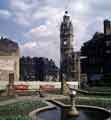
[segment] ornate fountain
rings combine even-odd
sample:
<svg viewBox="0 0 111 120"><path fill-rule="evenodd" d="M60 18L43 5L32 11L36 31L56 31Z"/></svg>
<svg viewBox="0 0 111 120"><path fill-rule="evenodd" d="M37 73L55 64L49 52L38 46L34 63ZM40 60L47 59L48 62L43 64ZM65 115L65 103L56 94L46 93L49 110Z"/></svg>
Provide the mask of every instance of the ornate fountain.
<svg viewBox="0 0 111 120"><path fill-rule="evenodd" d="M69 93L70 97L71 107L69 112L68 113L69 116L78 116L79 114L79 112L76 107L75 102L77 92L75 90L71 89L70 90L70 95Z"/></svg>

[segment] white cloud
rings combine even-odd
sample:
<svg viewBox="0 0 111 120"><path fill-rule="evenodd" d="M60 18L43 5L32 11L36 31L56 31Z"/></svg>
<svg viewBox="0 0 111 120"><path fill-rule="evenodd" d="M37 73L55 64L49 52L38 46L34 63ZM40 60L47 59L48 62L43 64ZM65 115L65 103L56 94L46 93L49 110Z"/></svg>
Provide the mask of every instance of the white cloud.
<svg viewBox="0 0 111 120"><path fill-rule="evenodd" d="M78 14L79 16L88 12L88 9L90 9L86 1L85 3L83 0L79 0L77 1L74 3L73 1L73 5L72 3L70 7L72 9L70 10L74 12L74 14Z"/></svg>
<svg viewBox="0 0 111 120"><path fill-rule="evenodd" d="M62 12L57 9L53 8L52 7L50 12L50 8L48 11L48 8L44 8L43 11L43 13L39 13L39 15L41 14L45 14L43 15L46 19L45 24L40 25L30 29L26 34L25 32L25 35L28 39L33 41L36 42L36 48L30 50L29 52L29 49L27 53L24 48L24 54L28 53L29 55L29 53L37 56L43 56L54 59L56 62L56 64L59 64L59 42L60 44L59 35L59 28L61 17L62 19L63 12ZM34 18L36 19L40 18L38 17L39 18ZM49 11L48 13L46 12Z"/></svg>
<svg viewBox="0 0 111 120"><path fill-rule="evenodd" d="M45 25L41 25L37 27L33 28L28 32L24 35L26 36L33 41L36 42L36 47L35 49L31 49L30 52L27 53L30 54L28 53L33 54L37 56L43 56L54 59L58 65L59 63L58 64L59 60L59 33L56 27L48 21Z"/></svg>
<svg viewBox="0 0 111 120"><path fill-rule="evenodd" d="M43 56L47 58L52 59L56 62L57 65L59 65L59 56L58 58L59 53L58 49L55 47L54 46L52 43L40 43L42 42L38 43L37 43L33 41L34 42L29 42L22 45L20 45L21 51L23 55L30 56L34 56L43 57Z"/></svg>
<svg viewBox="0 0 111 120"><path fill-rule="evenodd" d="M110 0L105 0L108 2L104 2L104 0L92 0L94 1L88 0L84 0L86 1L80 0L70 0L70 4L68 0L10 0L11 2L11 8L15 16L15 20L18 24L30 27L30 28L25 34L26 39L27 39L28 43L25 43L22 48L23 54L35 55L40 56L46 56L55 59L58 64L59 56L59 41L60 41L59 37L59 33L60 23L61 23L65 7L65 6L69 6L69 8L68 8L74 27L74 46L76 50L79 50L83 42L89 40L96 31L102 31L102 23L104 19L107 15L111 17L111 12L110 14L111 8L111 4ZM40 23L40 24L37 23L41 22Z"/></svg>
<svg viewBox="0 0 111 120"><path fill-rule="evenodd" d="M30 2L30 0L14 0L10 0L10 7L14 15L14 22L15 20L18 24L26 26L30 26L32 21L31 17L33 13L33 11L35 8L38 2L35 0L31 0L33 2Z"/></svg>
<svg viewBox="0 0 111 120"><path fill-rule="evenodd" d="M13 10L14 9L22 12L26 12L27 10L31 10L32 9L36 6L38 2L37 1L39 0L30 0L32 1L28 0L10 0L10 4Z"/></svg>
<svg viewBox="0 0 111 120"><path fill-rule="evenodd" d="M25 14L20 12L19 11L16 15L16 18L15 16L14 21L21 25L22 26L23 25L27 27L28 25L29 27L31 23L30 22L30 17L26 12Z"/></svg>
<svg viewBox="0 0 111 120"><path fill-rule="evenodd" d="M33 28L28 32L30 33L27 33L29 37L36 38L39 36L40 37L46 37L54 33L53 32L53 31L48 30L47 26L43 25L38 26L40 27Z"/></svg>
<svg viewBox="0 0 111 120"><path fill-rule="evenodd" d="M15 16L15 21L19 24L27 26L29 26L33 25L34 22L38 22L36 21L44 18L47 19L48 19L49 16L49 18L56 15L60 15L61 14L61 10L63 9L59 8L58 8L48 5L49 1L41 0L42 1L36 0L10 0L10 5L11 9L13 12ZM53 4L50 1L51 5Z"/></svg>
<svg viewBox="0 0 111 120"><path fill-rule="evenodd" d="M0 9L0 17L7 18L11 17L11 15L10 11L4 9Z"/></svg>
<svg viewBox="0 0 111 120"><path fill-rule="evenodd" d="M63 9L59 8L55 8L51 6L43 6L45 7L41 7L38 11L38 9L34 11L36 12L33 14L33 19L47 18L55 17L56 18L58 16L60 16Z"/></svg>
<svg viewBox="0 0 111 120"><path fill-rule="evenodd" d="M36 47L36 42L28 42L20 46L24 49L24 48L27 49L31 49L35 47Z"/></svg>

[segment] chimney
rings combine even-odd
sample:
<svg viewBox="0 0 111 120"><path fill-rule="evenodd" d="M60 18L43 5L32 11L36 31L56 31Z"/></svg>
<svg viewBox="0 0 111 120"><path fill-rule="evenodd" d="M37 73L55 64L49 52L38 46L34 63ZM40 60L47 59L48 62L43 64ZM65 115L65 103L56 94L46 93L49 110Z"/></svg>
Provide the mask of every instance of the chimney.
<svg viewBox="0 0 111 120"><path fill-rule="evenodd" d="M104 19L104 34L109 35L107 34L111 34L111 26L110 21L106 19L105 21Z"/></svg>

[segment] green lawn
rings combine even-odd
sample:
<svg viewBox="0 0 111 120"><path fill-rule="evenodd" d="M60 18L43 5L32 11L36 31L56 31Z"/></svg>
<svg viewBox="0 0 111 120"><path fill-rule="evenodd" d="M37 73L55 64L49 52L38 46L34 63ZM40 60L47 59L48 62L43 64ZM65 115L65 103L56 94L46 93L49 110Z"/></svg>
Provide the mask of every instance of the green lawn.
<svg viewBox="0 0 111 120"><path fill-rule="evenodd" d="M0 107L0 120L30 120L30 118L28 116L29 112L33 111L35 109L42 107L47 106L47 104L42 102L43 101L30 101L26 100L28 101L18 102L12 104L1 106Z"/></svg>

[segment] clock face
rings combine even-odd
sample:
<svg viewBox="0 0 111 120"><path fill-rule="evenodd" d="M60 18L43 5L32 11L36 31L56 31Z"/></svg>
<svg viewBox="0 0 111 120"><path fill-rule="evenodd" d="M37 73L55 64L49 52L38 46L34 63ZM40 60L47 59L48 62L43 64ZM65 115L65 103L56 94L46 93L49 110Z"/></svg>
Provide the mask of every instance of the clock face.
<svg viewBox="0 0 111 120"><path fill-rule="evenodd" d="M64 45L68 44L66 43L68 42L64 41Z"/></svg>

